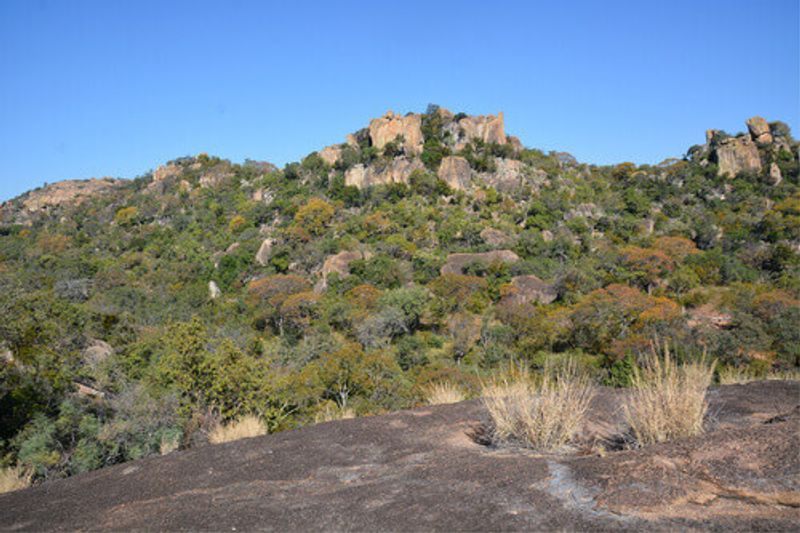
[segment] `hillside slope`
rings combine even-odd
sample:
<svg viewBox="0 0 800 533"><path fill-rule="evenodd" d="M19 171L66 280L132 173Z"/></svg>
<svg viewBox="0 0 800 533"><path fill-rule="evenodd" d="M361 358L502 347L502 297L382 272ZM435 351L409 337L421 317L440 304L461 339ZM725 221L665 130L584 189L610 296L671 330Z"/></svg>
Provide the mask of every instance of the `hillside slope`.
<svg viewBox="0 0 800 533"><path fill-rule="evenodd" d="M711 391L711 430L702 436L636 450L584 455L537 455L519 450L486 448L473 440L483 414L477 402L416 409L382 416L327 423L294 431L215 446L208 446L89 473L0 496L0 530L146 529L151 530L492 530L639 530L697 528L715 530L790 529L800 521L800 416L800 382L772 381L722 387ZM619 421L619 390L604 389L595 401L584 437L605 433Z"/></svg>
<svg viewBox="0 0 800 533"><path fill-rule="evenodd" d="M432 106L424 113L386 114L334 144L280 169L266 162L235 163L204 154L175 159L133 180L101 179L53 183L0 205L0 468L32 473L34 484L203 443L212 429L253 414L272 433L336 417L376 415L422 404L429 389L444 382L468 396L476 394L480 382L522 365L534 372L569 361L594 380L610 386L627 386L637 362L656 338L671 343L682 361L705 353L719 363L717 377L796 372L800 365L800 147L785 124L753 116L739 135L712 130L683 157L652 165L592 165L565 154L528 148L506 132L503 114L471 116Z"/></svg>

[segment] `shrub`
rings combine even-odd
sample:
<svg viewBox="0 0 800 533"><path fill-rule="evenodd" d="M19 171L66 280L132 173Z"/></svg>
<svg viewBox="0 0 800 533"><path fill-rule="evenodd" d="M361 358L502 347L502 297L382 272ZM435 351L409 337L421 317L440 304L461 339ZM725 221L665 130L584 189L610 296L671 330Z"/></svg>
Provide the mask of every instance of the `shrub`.
<svg viewBox="0 0 800 533"><path fill-rule="evenodd" d="M574 365L568 365L556 372L547 367L540 379L535 380L524 370L509 378L484 386L482 391L483 403L489 413L492 422L491 437L495 443L514 443L539 450L555 450L570 441L582 425L594 394L594 388L586 376L577 374Z"/></svg>
<svg viewBox="0 0 800 533"><path fill-rule="evenodd" d="M31 477L30 473L18 466L13 467L0 468L0 494L18 490L25 488L30 485Z"/></svg>
<svg viewBox="0 0 800 533"><path fill-rule="evenodd" d="M263 435L267 433L267 429L263 422L257 417L253 415L247 415L239 419L224 425L218 425L209 433L209 441L213 444L218 444Z"/></svg>
<svg viewBox="0 0 800 533"><path fill-rule="evenodd" d="M299 208L294 218L296 223L312 235L320 235L334 216L334 207L323 200L318 198L310 198L306 204Z"/></svg>
<svg viewBox="0 0 800 533"><path fill-rule="evenodd" d="M465 395L461 388L449 382L437 382L425 388L425 400L428 405L434 405L458 403L465 400Z"/></svg>
<svg viewBox="0 0 800 533"><path fill-rule="evenodd" d="M669 344L664 344L661 355L654 345L642 368L634 368L631 380L633 388L630 398L624 408L625 417L633 437L640 446L701 434L703 430L703 422L708 406L705 393L712 380L715 363L706 360L705 354L693 362L680 365L670 356Z"/></svg>

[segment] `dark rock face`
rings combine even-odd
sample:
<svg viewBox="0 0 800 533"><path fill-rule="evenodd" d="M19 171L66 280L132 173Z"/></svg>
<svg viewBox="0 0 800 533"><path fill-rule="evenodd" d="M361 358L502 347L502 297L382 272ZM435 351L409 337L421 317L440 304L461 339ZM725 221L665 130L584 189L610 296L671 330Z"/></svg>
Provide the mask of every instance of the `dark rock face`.
<svg viewBox="0 0 800 533"><path fill-rule="evenodd" d="M477 401L418 409L381 416L326 423L299 430L174 453L83 474L0 496L0 527L4 530L271 530L447 531L526 530L794 530L800 518L800 409L800 382L772 381L722 387L709 391L710 412L715 413L705 435L639 449L596 454L582 444L612 434L620 427L622 390L601 389L593 404L578 450L561 454L537 454L521 450L488 448L474 441L485 412Z"/></svg>

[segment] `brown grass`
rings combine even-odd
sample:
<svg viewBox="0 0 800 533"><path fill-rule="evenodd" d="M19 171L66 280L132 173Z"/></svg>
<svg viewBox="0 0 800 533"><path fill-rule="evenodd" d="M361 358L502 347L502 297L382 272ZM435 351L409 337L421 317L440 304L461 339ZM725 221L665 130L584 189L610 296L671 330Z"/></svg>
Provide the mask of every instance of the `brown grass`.
<svg viewBox="0 0 800 533"><path fill-rule="evenodd" d="M786 371L770 372L765 375L759 375L748 368L734 367L724 367L719 372L719 376L720 384L724 385L733 384L745 384L753 381L766 380L787 380L800 381L800 370L792 370Z"/></svg>
<svg viewBox="0 0 800 533"><path fill-rule="evenodd" d="M320 410L315 414L314 421L316 423L328 422L338 420L352 419L356 417L355 411L349 408L342 408L332 402L328 403Z"/></svg>
<svg viewBox="0 0 800 533"><path fill-rule="evenodd" d="M465 393L457 386L448 382L441 382L428 386L425 390L425 400L428 405L434 405L458 403L465 400Z"/></svg>
<svg viewBox="0 0 800 533"><path fill-rule="evenodd" d="M582 426L590 403L594 395L594 387L586 376L578 374L573 363L555 371L548 367L540 378L534 379L524 370L509 378L483 386L482 400L492 420L491 436L494 443L515 443L539 450L554 450L569 442Z"/></svg>
<svg viewBox="0 0 800 533"><path fill-rule="evenodd" d="M253 415L248 415L224 425L217 425L209 434L209 441L213 444L217 444L263 435L267 433L267 429L261 419Z"/></svg>
<svg viewBox="0 0 800 533"><path fill-rule="evenodd" d="M669 346L665 345L661 352L654 346L652 352L646 359L642 368L635 368L633 378L633 390L624 408L625 418L638 445L646 445L700 434L703 430L703 423L708 407L706 393L712 379L715 363L706 359L705 354L695 362L680 365L671 357Z"/></svg>
<svg viewBox="0 0 800 533"><path fill-rule="evenodd" d="M20 467L14 467L0 468L0 494L19 490L28 487L31 482L31 474Z"/></svg>

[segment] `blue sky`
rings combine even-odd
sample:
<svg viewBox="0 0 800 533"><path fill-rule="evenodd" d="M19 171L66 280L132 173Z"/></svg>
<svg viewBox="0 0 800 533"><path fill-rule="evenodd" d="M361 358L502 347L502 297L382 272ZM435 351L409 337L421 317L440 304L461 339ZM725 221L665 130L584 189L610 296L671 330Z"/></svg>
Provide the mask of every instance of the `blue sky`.
<svg viewBox="0 0 800 533"><path fill-rule="evenodd" d="M703 141L705 128L741 131L747 117L757 114L785 121L800 134L800 11L797 0L631 1L419 1L389 2L363 1L168 1L0 0L0 199L6 199L48 181L99 176L135 177L170 159L203 151L239 162L248 158L283 164L329 144L336 143L390 108L398 112L423 111L429 102L477 115L505 111L507 131L518 136L528 146L572 152L580 161L657 163Z"/></svg>

